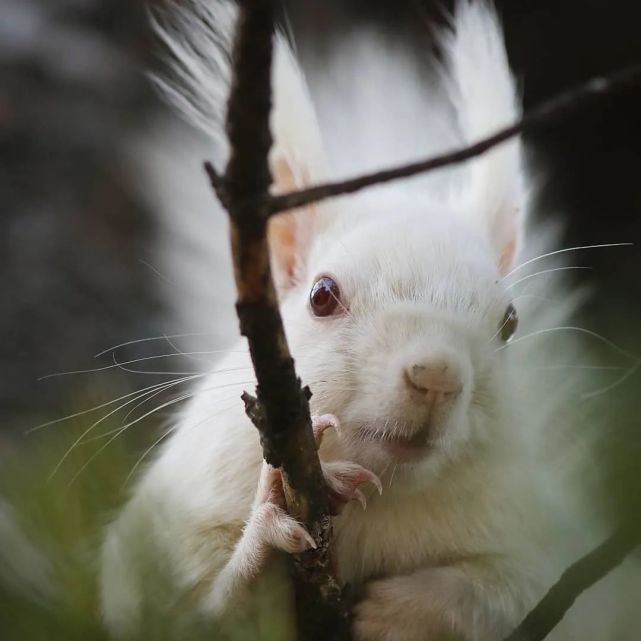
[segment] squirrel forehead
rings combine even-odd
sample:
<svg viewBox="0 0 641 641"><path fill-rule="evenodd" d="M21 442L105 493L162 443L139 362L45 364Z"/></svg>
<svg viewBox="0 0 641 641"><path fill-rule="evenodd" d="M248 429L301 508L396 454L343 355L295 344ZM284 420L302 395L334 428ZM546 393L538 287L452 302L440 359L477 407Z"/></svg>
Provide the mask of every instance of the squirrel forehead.
<svg viewBox="0 0 641 641"><path fill-rule="evenodd" d="M354 311L367 310L407 301L428 306L424 309L461 310L481 312L490 308L502 297L498 286L498 268L484 235L457 216L455 212L436 209L420 208L381 212L373 208L369 214L360 212L350 220L348 212L319 238L310 267L310 279L325 272L337 278L343 293Z"/></svg>
<svg viewBox="0 0 641 641"><path fill-rule="evenodd" d="M337 216L335 222L318 239L312 261L314 270L333 272L337 277L356 278L388 277L392 282L400 279L422 281L431 280L438 275L444 278L456 278L459 274L473 270L480 279L496 282L498 272L492 252L485 235L448 209L414 206L395 209L374 207L368 210L347 211Z"/></svg>

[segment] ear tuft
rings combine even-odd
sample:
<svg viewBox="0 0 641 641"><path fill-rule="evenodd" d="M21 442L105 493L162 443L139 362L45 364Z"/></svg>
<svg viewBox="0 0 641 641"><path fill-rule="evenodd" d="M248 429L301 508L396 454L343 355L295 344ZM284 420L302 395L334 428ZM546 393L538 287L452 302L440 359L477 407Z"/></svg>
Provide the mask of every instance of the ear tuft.
<svg viewBox="0 0 641 641"><path fill-rule="evenodd" d="M500 22L495 11L486 0L458 0L454 20L454 29L443 38L448 61L448 76L446 80L449 95L456 113L463 144L471 144L518 120L522 116L514 80L508 62ZM471 175L466 193L465 209L473 220L484 227L495 250L498 266L503 274L508 272L516 259L521 243L525 214L525 197L523 188L522 153L520 139L514 137L469 163Z"/></svg>

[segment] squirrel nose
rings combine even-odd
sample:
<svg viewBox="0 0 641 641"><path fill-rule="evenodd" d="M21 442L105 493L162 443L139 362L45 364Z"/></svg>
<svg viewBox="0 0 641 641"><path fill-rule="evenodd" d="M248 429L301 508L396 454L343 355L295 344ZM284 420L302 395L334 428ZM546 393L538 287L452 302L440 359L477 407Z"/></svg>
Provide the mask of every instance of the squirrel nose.
<svg viewBox="0 0 641 641"><path fill-rule="evenodd" d="M407 386L415 392L423 395L433 397L437 400L445 400L457 395L462 391L461 375L458 367L450 361L438 361L422 364L412 364L404 369L404 379Z"/></svg>

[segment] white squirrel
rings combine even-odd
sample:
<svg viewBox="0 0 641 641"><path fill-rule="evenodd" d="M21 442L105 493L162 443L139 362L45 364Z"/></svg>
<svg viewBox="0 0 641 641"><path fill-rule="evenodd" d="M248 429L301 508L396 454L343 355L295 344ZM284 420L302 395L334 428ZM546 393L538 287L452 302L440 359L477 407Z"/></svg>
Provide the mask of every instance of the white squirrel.
<svg viewBox="0 0 641 641"><path fill-rule="evenodd" d="M528 253L525 229L527 184L520 141L515 138L463 167L423 179L403 181L276 218L270 239L286 331L300 377L313 391L311 403L323 467L335 508L334 540L338 577L356 591L353 628L356 641L456 639L497 641L511 631L572 561L587 551L602 533L584 514L571 471L573 455L554 454L580 416L575 400L587 381L582 370L542 370L546 365L571 361L579 349L573 338L525 340L531 330L565 324L578 299L566 292L554 302L535 296L514 298L512 286L529 271L516 262ZM104 619L115 636L136 636L153 604L207 620L238 622L241 610L276 584L269 608L282 625L276 638L291 636L291 605L279 553L300 552L315 544L306 530L284 512L278 473L263 462L258 436L243 410L239 393L252 387L253 371L243 338L199 385L157 458L142 475L128 504L109 528L103 548L101 590ZM425 100L421 76L400 53L378 50L367 38L351 52L351 90L394 77L398 111L375 118L378 106L365 89L359 105L349 105L347 94L320 88L317 103L327 105L320 125L303 77L284 37L275 38L272 171L275 191L299 187L382 162L389 165L402 159L401 142L413 144L415 153L472 142L519 118L520 108L497 17L485 0L461 0L441 41L445 61ZM164 86L175 103L213 139L220 156L225 157L221 118L229 75L226 59L235 17L234 6L219 0L196 0L177 11L177 27L160 31L174 56L181 87ZM580 631L580 638L613 639L603 617ZM508 342L517 326L517 308L524 328L523 341ZM553 634L571 639L575 616ZM366 144L375 137L384 155L375 159ZM351 126L340 125L340 112L352 110ZM365 132L360 148L350 136ZM528 252L540 242L534 235Z"/></svg>

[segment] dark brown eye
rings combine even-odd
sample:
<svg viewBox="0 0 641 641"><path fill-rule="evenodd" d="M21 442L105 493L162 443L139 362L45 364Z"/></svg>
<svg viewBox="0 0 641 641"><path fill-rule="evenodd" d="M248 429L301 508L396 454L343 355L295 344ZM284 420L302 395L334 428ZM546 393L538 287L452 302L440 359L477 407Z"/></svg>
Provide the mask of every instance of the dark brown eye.
<svg viewBox="0 0 641 641"><path fill-rule="evenodd" d="M507 308L500 327L499 332L502 341L506 343L510 341L515 333L518 326L518 314L513 304L509 304Z"/></svg>
<svg viewBox="0 0 641 641"><path fill-rule="evenodd" d="M310 306L315 316L322 317L326 317L334 314L339 307L340 303L340 291L338 285L335 280L327 276L321 276L313 286L310 295Z"/></svg>

